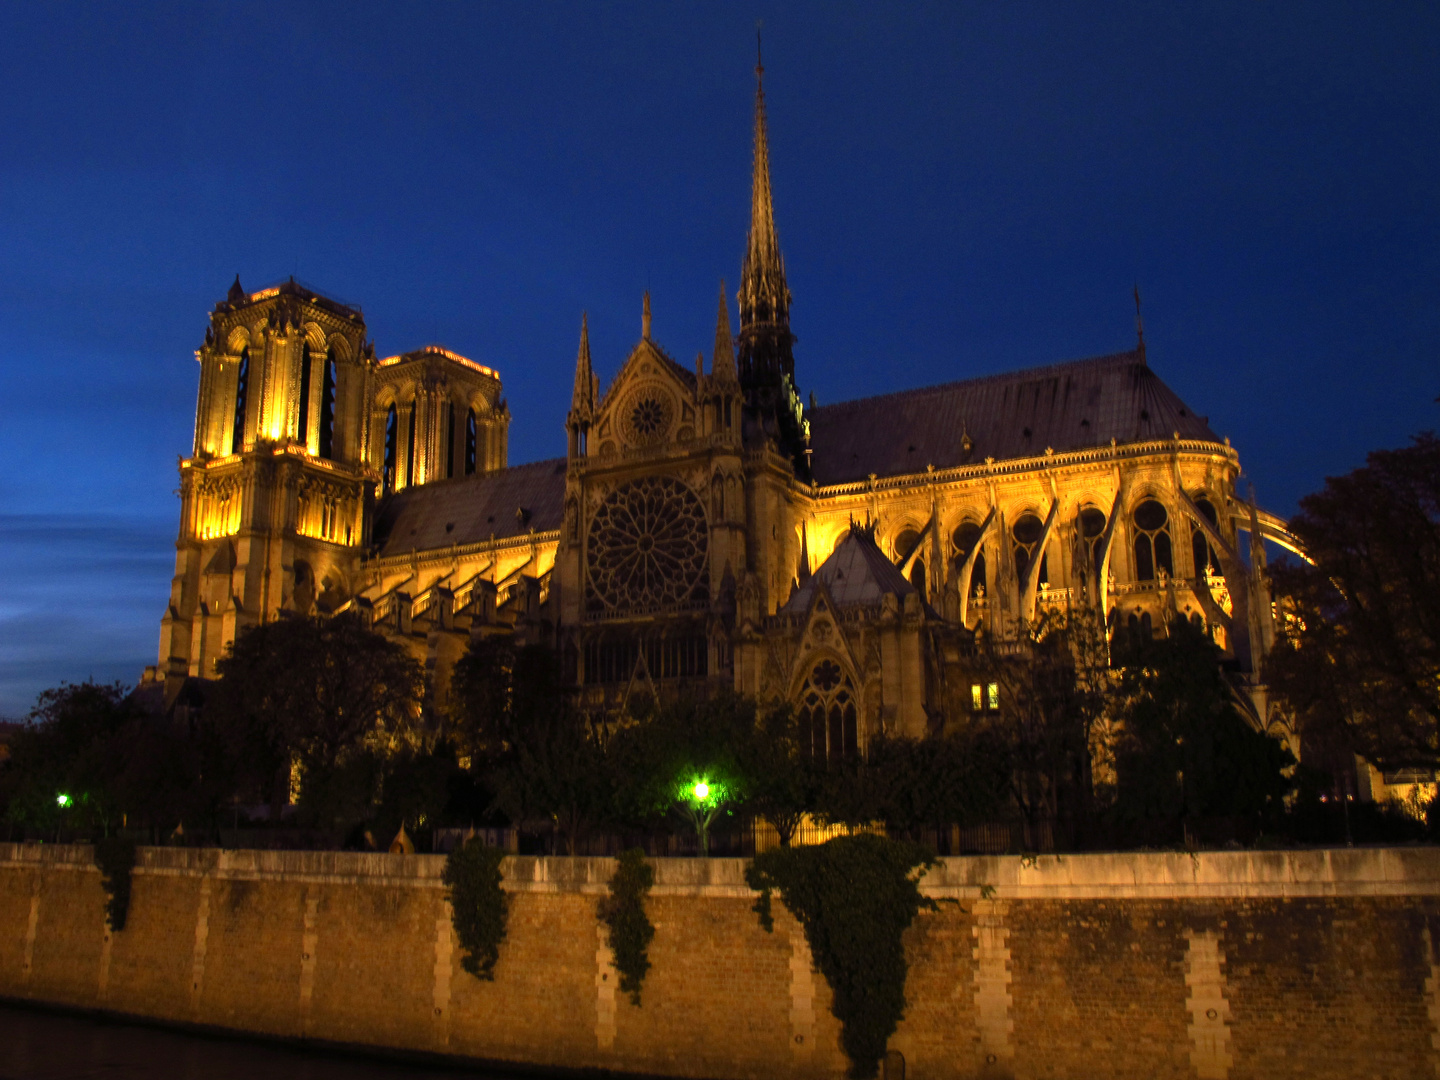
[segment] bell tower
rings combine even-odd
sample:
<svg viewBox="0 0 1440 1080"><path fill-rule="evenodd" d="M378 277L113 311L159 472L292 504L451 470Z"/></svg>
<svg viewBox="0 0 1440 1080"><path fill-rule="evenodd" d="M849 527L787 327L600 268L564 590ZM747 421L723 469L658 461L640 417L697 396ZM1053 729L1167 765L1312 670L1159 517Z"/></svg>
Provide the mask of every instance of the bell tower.
<svg viewBox="0 0 1440 1080"><path fill-rule="evenodd" d="M218 658L242 627L272 619L283 611L307 613L337 608L351 592L376 479L368 463L367 389L375 364L360 310L330 299L293 280L248 294L237 279L211 313L203 344L196 352L200 373L193 454L180 463L181 516L170 601L162 623L158 670L169 683L189 675L211 677Z"/></svg>

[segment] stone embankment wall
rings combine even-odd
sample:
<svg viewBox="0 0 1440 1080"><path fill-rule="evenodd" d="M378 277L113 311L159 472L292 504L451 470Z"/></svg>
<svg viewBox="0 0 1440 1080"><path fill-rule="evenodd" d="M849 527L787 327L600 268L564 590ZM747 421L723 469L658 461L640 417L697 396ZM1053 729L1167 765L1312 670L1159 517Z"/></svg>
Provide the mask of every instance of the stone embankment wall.
<svg viewBox="0 0 1440 1080"><path fill-rule="evenodd" d="M814 971L802 931L777 902L774 934L759 928L740 860L661 860L647 910L657 929L640 1007L622 995L595 909L613 867L612 860L510 857L504 866L512 913L493 982L479 981L462 971L440 876L444 858L425 856L141 849L126 930L106 931L102 890L87 847L0 845L0 996L274 1035L433 1052L529 1065L693 1077L836 1076L846 1068L824 978ZM948 1077L1413 1077L1435 1075L1440 1058L1440 975L1434 939L1440 907L1440 850L1364 849L1309 852L1097 855L947 859L925 878L925 892L954 902L920 915L905 940L910 963L906 1016L892 1042L912 1080Z"/></svg>

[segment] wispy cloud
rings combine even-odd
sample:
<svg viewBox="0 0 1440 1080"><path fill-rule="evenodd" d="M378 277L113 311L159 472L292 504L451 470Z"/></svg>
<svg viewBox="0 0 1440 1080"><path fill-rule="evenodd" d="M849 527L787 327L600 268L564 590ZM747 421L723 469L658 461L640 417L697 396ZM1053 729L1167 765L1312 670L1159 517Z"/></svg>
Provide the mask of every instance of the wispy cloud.
<svg viewBox="0 0 1440 1080"><path fill-rule="evenodd" d="M0 716L23 716L39 692L62 681L103 680L136 681L145 665L154 663L159 624L173 570L174 521L134 516L28 515L0 514L0 566L6 568L0 590Z"/></svg>

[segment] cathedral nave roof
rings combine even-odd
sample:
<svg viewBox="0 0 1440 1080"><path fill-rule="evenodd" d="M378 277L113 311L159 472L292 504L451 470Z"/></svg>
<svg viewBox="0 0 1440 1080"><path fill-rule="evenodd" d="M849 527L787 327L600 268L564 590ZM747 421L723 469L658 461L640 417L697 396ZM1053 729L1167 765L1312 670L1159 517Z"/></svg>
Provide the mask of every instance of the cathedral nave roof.
<svg viewBox="0 0 1440 1080"><path fill-rule="evenodd" d="M1197 416L1148 366L1139 350L815 407L806 413L811 425L812 468L819 484L830 484L925 471L927 464L941 468L1043 454L1048 447L1059 453L1108 444L1113 437L1119 444L1169 438L1178 430L1180 438L1221 442L1204 417Z"/></svg>
<svg viewBox="0 0 1440 1080"><path fill-rule="evenodd" d="M405 554L414 549L423 551L457 545L468 545L535 532L546 532L560 528L563 518L566 459L557 458L407 488L383 500L378 506L374 536L381 557Z"/></svg>

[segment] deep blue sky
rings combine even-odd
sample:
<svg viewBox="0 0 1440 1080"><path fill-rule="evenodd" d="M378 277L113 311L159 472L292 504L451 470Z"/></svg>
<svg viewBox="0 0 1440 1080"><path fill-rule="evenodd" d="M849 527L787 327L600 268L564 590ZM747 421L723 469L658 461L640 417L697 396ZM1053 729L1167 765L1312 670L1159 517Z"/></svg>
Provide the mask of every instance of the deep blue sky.
<svg viewBox="0 0 1440 1080"><path fill-rule="evenodd" d="M176 457L189 451L204 316L237 273L251 290L291 274L362 306L382 354L437 341L500 370L512 411L511 462L560 454L581 309L588 309L597 365L606 379L638 336L642 290L652 290L655 336L682 360L711 345L718 279L735 286L748 218L755 20L763 17L775 200L794 300L798 382L823 402L1113 351L1133 343L1132 284L1141 285L1152 366L1238 448L1263 505L1288 514L1304 493L1440 417L1440 8L1432 4L784 4L741 4L0 4L0 461L0 715L21 715L42 687L87 677L134 679L153 657L174 554Z"/></svg>

